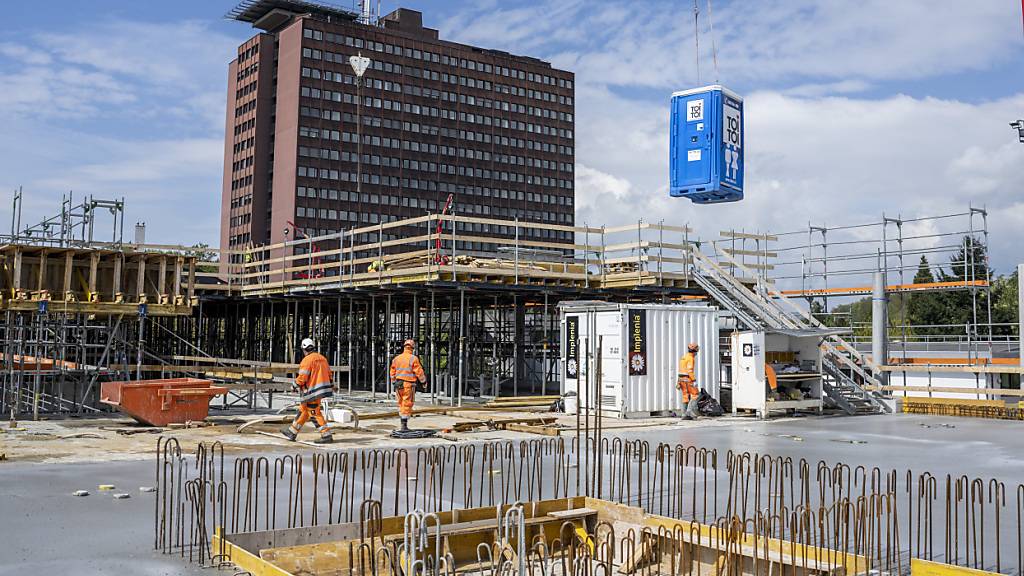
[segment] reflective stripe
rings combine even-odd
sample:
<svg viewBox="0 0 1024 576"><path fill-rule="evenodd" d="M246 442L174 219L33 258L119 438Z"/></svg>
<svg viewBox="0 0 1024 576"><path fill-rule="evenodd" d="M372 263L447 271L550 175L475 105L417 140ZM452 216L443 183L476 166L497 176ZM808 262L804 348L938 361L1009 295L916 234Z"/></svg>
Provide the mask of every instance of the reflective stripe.
<svg viewBox="0 0 1024 576"><path fill-rule="evenodd" d="M416 382L417 377L413 369L413 365L417 358L415 355L410 355L410 359L407 367L395 367L395 379L402 380L408 382Z"/></svg>
<svg viewBox="0 0 1024 576"><path fill-rule="evenodd" d="M301 402L308 402L333 396L333 390L330 382L327 382L316 385L311 388L301 396Z"/></svg>
<svg viewBox="0 0 1024 576"><path fill-rule="evenodd" d="M307 375L307 376L311 374L311 371L307 369L300 369L299 372L300 375Z"/></svg>

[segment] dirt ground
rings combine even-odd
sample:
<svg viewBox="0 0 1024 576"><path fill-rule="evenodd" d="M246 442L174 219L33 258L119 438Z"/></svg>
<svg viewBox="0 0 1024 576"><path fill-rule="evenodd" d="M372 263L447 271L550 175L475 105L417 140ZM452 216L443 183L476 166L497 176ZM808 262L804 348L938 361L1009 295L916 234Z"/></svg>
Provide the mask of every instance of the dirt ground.
<svg viewBox="0 0 1024 576"><path fill-rule="evenodd" d="M284 449L338 449L444 444L461 441L508 440L551 437L535 433L493 429L486 425L464 432L448 431L461 423L544 417L556 418L555 426L567 437L575 434L577 419L573 415L555 414L539 409L512 409L429 414L413 417L410 428L435 430L441 432L436 438L408 440L390 438L390 433L398 427L397 417L364 420L358 427L339 425L333 426L335 444L323 447L308 445L318 436L312 426L306 425L297 443L290 443L278 433L294 415L289 411L279 415L231 410L228 414L214 413L201 428L153 428L142 426L128 418L69 418L34 421L18 421L13 428L7 421L0 423L0 461L17 462L60 463L133 460L151 458L159 436L176 438L185 452L192 452L200 442L221 441L229 453L280 451ZM724 418L684 423L672 418L621 419L603 418L602 424L607 434L625 430L668 429L675 427L721 425L749 418ZM356 408L364 416L390 408L377 406ZM249 426L242 432L237 431L241 425L264 417L271 421Z"/></svg>

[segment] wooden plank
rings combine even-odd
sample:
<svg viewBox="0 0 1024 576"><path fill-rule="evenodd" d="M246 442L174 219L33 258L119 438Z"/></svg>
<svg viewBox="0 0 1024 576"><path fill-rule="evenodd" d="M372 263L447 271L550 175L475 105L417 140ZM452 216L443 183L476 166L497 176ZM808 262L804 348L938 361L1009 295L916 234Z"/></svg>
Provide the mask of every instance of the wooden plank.
<svg viewBox="0 0 1024 576"><path fill-rule="evenodd" d="M729 238L758 240L771 241L778 241L778 236L767 234L755 234L731 231L720 231L720 237Z"/></svg>
<svg viewBox="0 0 1024 576"><path fill-rule="evenodd" d="M938 405L970 406L973 407L995 407L999 408L1006 407L1006 403L1001 400L973 399L945 398L917 397L908 397L902 399L905 404Z"/></svg>
<svg viewBox="0 0 1024 576"><path fill-rule="evenodd" d="M779 253L771 251L763 251L747 250L723 248L723 251L734 256L751 256L758 257L777 258Z"/></svg>
<svg viewBox="0 0 1024 576"><path fill-rule="evenodd" d="M910 392L953 393L1011 396L1021 397L1024 396L1024 390L1014 389L983 388L955 387L903 386L887 385L889 386L882 386L881 390L897 392L902 391ZM864 389L871 391L878 391L880 387L874 386L868 386ZM918 398L916 397L906 397L909 398Z"/></svg>
<svg viewBox="0 0 1024 576"><path fill-rule="evenodd" d="M996 365L978 365L974 366L968 365L887 365L878 367L883 371L891 372L926 373L974 373L979 374L983 373L1000 374L1024 374L1024 366Z"/></svg>

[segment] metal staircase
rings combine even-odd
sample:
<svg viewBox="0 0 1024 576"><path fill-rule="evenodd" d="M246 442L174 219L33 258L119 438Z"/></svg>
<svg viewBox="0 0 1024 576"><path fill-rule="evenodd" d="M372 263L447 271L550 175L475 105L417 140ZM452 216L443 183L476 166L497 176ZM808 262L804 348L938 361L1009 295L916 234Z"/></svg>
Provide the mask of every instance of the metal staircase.
<svg viewBox="0 0 1024 576"><path fill-rule="evenodd" d="M827 330L825 326L810 314L794 304L767 282L758 282L754 289L749 288L714 260L694 248L690 253L692 257L692 277L712 298L735 315L739 322L754 330L808 331ZM828 333L822 343L823 391L837 406L849 414L862 414L891 412L891 408L883 398L865 387L880 389L882 385L861 353L838 335ZM721 260L753 278L756 274L725 252L718 251L716 255Z"/></svg>

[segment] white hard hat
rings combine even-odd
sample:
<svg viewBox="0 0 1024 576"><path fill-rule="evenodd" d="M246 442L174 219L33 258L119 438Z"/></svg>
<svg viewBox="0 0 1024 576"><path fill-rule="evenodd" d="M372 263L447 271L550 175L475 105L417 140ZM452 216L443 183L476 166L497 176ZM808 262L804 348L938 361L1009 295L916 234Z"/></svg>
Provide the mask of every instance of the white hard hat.
<svg viewBox="0 0 1024 576"><path fill-rule="evenodd" d="M315 349L315 343L313 339L309 338L304 338L301 343L301 348L304 350Z"/></svg>

